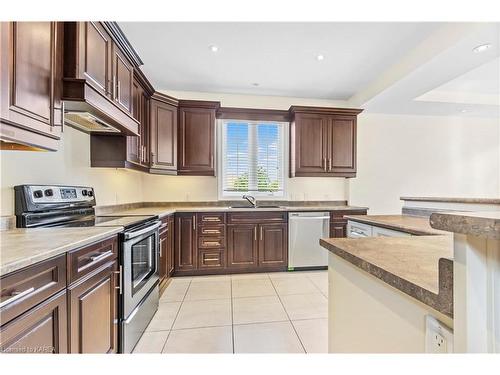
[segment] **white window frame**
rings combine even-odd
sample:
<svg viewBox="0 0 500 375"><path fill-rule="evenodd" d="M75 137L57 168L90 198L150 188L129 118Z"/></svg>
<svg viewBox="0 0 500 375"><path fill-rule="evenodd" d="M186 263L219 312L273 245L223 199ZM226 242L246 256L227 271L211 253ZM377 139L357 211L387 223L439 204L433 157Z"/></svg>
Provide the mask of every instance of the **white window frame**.
<svg viewBox="0 0 500 375"><path fill-rule="evenodd" d="M218 200L230 200L239 199L246 194L254 196L257 200L286 200L288 196L288 169L289 123L281 121L262 121L235 119L218 119L216 126L217 148L217 168L219 172L217 175L217 182ZM252 124L281 124L281 129L283 142L282 153L282 165L283 175L282 182L283 192L259 192L255 191L251 192L223 192L225 169L224 171L223 155L225 155L224 139L225 135L223 129L223 125L229 122L242 122Z"/></svg>

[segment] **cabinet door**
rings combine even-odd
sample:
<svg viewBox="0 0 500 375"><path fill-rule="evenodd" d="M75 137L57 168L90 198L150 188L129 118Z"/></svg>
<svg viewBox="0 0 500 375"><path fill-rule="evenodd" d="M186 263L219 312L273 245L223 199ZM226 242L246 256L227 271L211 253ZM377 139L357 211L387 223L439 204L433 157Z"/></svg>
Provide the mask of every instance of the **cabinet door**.
<svg viewBox="0 0 500 375"><path fill-rule="evenodd" d="M174 239L174 219L172 215L168 220L169 222L169 228L167 242L168 240L167 247L167 276L169 277L173 275L174 271L174 246L175 248Z"/></svg>
<svg viewBox="0 0 500 375"><path fill-rule="evenodd" d="M227 243L227 264L228 268L250 270L255 269L258 265L258 242L257 238L258 226L257 224L240 224L236 225L227 225L227 232L228 236Z"/></svg>
<svg viewBox="0 0 500 375"><path fill-rule="evenodd" d="M150 110L151 150L151 167L157 169L177 171L177 107L152 99L150 104L151 112Z"/></svg>
<svg viewBox="0 0 500 375"><path fill-rule="evenodd" d="M132 101L132 114L135 119L139 121L139 132L140 136L127 136L127 160L131 162L138 163L142 162L143 151L141 148L141 144L143 132L144 122L143 118L144 116L144 108L143 93L144 91L138 82L134 80L133 84Z"/></svg>
<svg viewBox="0 0 500 375"><path fill-rule="evenodd" d="M178 214L175 225L176 235L175 268L175 272L191 271L197 269L197 247L196 224L196 215L189 213Z"/></svg>
<svg viewBox="0 0 500 375"><path fill-rule="evenodd" d="M60 136L62 117L61 101L62 87L62 23L52 22L2 22L0 26L1 30L0 47L0 118L2 123L1 134L2 139L52 149L56 148L54 143ZM46 143L41 135L46 136Z"/></svg>
<svg viewBox="0 0 500 375"><path fill-rule="evenodd" d="M180 174L201 175L209 175L213 176L215 174L214 161L215 116L215 110L203 108L180 108L179 138L179 164L178 169Z"/></svg>
<svg viewBox="0 0 500 375"><path fill-rule="evenodd" d="M127 59L115 44L113 44L113 66L112 70L113 78L113 100L118 104L120 108L128 112L132 112L132 102L133 80L133 68Z"/></svg>
<svg viewBox="0 0 500 375"><path fill-rule="evenodd" d="M326 173L327 155L326 149L327 145L327 120L322 116L316 115L296 114L294 125L294 135L295 139L291 149L292 153L290 157L293 163L292 168L295 172L295 176L306 175L321 175Z"/></svg>
<svg viewBox="0 0 500 375"><path fill-rule="evenodd" d="M110 263L83 280L68 288L70 329L70 353L113 353L117 352L118 339L117 332L117 325L118 317L116 279L115 272L117 268L117 262L115 261Z"/></svg>
<svg viewBox="0 0 500 375"><path fill-rule="evenodd" d="M349 116L334 116L329 119L328 156L328 171L331 173L356 173L356 118Z"/></svg>
<svg viewBox="0 0 500 375"><path fill-rule="evenodd" d="M331 220L330 225L330 237L335 238L342 238L347 237L347 220L343 219L337 219L335 220Z"/></svg>
<svg viewBox="0 0 500 375"><path fill-rule="evenodd" d="M64 290L28 311L14 320L4 325L0 329L0 352L5 353L40 353L44 354L51 353L67 353L67 320L66 291Z"/></svg>
<svg viewBox="0 0 500 375"><path fill-rule="evenodd" d="M98 22L84 22L79 25L83 30L83 36L82 41L83 52L81 55L82 60L83 75L94 88L103 95L110 96L110 89L112 86L112 67L111 69L112 60L111 56L112 52L112 42L111 38L102 25Z"/></svg>
<svg viewBox="0 0 500 375"><path fill-rule="evenodd" d="M287 231L287 224L261 224L259 227L259 267L280 268L286 269L288 264L287 256L288 254L288 248L287 244L288 240Z"/></svg>

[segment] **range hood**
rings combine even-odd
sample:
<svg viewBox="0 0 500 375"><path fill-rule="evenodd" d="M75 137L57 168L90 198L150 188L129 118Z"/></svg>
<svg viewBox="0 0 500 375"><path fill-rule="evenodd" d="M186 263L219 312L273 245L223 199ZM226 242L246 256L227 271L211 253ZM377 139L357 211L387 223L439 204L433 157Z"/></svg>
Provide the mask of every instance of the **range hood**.
<svg viewBox="0 0 500 375"><path fill-rule="evenodd" d="M81 130L85 132L114 133L122 133L119 129L102 120L93 114L89 112L75 111L67 111L64 116L64 120L65 124Z"/></svg>

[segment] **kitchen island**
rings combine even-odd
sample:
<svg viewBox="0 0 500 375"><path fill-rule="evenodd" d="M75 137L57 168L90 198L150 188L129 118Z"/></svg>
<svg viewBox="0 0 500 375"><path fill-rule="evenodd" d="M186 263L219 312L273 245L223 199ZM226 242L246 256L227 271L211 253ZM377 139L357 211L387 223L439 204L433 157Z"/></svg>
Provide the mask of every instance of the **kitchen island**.
<svg viewBox="0 0 500 375"><path fill-rule="evenodd" d="M334 353L356 352L397 353L414 353L425 352L426 318L428 314L449 328L453 328L453 239L448 233L427 228L424 235L414 235L406 237L377 237L334 239L321 239L320 244L329 251L329 352ZM423 233L422 222L429 219L409 219L404 215L380 215L361 218L363 222L378 226L392 225L392 229L404 230L412 234Z"/></svg>

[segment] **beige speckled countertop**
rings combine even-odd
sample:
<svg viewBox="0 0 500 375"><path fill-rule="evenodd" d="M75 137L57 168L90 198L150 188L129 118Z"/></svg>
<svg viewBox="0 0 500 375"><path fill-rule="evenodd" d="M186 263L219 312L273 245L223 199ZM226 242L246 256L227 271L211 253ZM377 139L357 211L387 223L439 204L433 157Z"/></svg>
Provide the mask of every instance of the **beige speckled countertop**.
<svg viewBox="0 0 500 375"><path fill-rule="evenodd" d="M346 215L344 216L350 220L386 228L405 232L416 235L440 235L447 234L449 233L432 228L429 222L429 218L425 217L405 215Z"/></svg>
<svg viewBox="0 0 500 375"><path fill-rule="evenodd" d="M291 206L269 207L256 208L246 207L209 206L184 206L180 205L175 207L163 206L155 206L132 208L108 212L104 215L153 215L157 215L161 218L176 212L227 212L256 211L338 211L346 211L365 210L368 208L342 205L328 206Z"/></svg>
<svg viewBox="0 0 500 375"><path fill-rule="evenodd" d="M430 223L433 228L440 229L445 231L477 236L495 240L500 240L500 211L487 211L483 212L445 212L433 213L430 218Z"/></svg>
<svg viewBox="0 0 500 375"><path fill-rule="evenodd" d="M333 253L408 295L444 314L453 317L453 240L451 236L437 236L396 237L373 237L357 239L346 238L340 239L321 239L320 244Z"/></svg>
<svg viewBox="0 0 500 375"><path fill-rule="evenodd" d="M123 227L117 226L115 227L88 227L15 229L0 232L0 276L4 275L36 263L69 251L101 240L123 231Z"/></svg>
<svg viewBox="0 0 500 375"><path fill-rule="evenodd" d="M500 204L500 198L468 198L446 197L400 197L400 200L409 201L435 202L459 203L486 204Z"/></svg>

